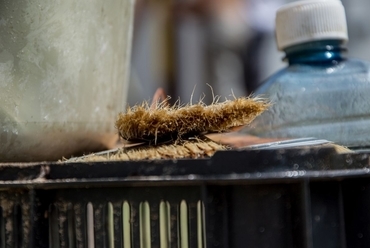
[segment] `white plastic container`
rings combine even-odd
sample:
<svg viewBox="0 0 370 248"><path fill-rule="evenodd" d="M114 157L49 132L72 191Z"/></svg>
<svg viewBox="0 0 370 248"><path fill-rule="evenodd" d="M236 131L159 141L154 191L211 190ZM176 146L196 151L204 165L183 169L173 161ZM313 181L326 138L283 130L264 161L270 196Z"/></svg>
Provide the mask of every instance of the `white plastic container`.
<svg viewBox="0 0 370 248"><path fill-rule="evenodd" d="M88 152L112 147L118 139L114 124L116 116L124 108L127 92L133 21L133 0L111 0L107 1L97 0L18 0L14 1L3 1L0 10L0 161L21 161L54 160L83 152Z"/></svg>

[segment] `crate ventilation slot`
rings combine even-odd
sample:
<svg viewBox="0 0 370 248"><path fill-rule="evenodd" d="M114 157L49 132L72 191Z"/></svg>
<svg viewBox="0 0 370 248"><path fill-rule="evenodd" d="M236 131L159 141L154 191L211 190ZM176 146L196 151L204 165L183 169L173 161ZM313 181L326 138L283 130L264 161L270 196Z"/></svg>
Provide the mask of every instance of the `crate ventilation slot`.
<svg viewBox="0 0 370 248"><path fill-rule="evenodd" d="M129 201L117 202L97 203L89 202L85 205L68 203L64 202L50 205L49 210L49 246L58 248L62 247L77 248L81 247L94 248L105 247L110 248L114 248L118 247L127 248L135 247L146 248L158 247L163 248L178 247L183 248L196 247L201 248L205 247L204 207L202 201L194 202L188 202L184 200L178 202L170 202L166 201L154 202L145 201L139 202L127 202Z"/></svg>
<svg viewBox="0 0 370 248"><path fill-rule="evenodd" d="M23 219L22 208L20 204L14 204L8 203L8 205L4 203L4 206L0 207L0 248L11 247L22 247L27 244L23 244L23 235L25 231L26 234L29 230L28 225L28 221Z"/></svg>

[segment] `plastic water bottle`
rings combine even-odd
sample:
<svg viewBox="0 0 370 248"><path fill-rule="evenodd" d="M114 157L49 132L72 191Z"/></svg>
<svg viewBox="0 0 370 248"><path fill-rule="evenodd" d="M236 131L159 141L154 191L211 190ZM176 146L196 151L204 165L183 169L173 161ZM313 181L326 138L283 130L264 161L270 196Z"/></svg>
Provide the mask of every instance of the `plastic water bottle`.
<svg viewBox="0 0 370 248"><path fill-rule="evenodd" d="M269 99L273 104L270 109L257 118L246 130L248 133L263 137L299 138L304 137L315 137L329 140L348 147L361 147L370 146L370 63L362 60L347 58L345 45L348 39L345 11L340 0L307 0L294 2L281 7L277 12L276 19L276 36L278 49L285 52L285 61L289 64L286 68L279 71L265 81L255 94Z"/></svg>

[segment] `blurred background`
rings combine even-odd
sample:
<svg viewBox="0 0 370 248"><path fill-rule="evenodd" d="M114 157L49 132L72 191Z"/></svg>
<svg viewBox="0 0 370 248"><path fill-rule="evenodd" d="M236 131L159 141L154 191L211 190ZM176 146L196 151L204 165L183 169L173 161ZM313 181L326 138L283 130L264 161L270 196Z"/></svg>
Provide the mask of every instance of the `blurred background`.
<svg viewBox="0 0 370 248"><path fill-rule="evenodd" d="M212 102L212 88L215 95L221 96L221 99L232 96L246 96L252 94L259 84L274 72L286 66L282 61L283 53L277 50L274 35L274 23L276 10L282 5L293 0L136 0L131 75L128 101L131 106L146 100L151 100L156 89L160 87L164 89L167 95L171 96L173 102L180 98L182 103L188 103L192 97L193 103L201 99L208 104ZM349 35L348 56L370 60L370 16L368 12L370 5L370 0L341 0L346 10Z"/></svg>

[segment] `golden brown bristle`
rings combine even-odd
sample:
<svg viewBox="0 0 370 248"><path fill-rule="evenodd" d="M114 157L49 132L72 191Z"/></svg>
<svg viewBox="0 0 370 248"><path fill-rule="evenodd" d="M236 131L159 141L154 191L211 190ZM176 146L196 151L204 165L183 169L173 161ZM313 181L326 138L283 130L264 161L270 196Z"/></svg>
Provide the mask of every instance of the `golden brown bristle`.
<svg viewBox="0 0 370 248"><path fill-rule="evenodd" d="M128 108L127 112L119 114L116 126L121 137L126 140L145 140L155 142L159 140L177 140L190 135L194 135L211 132L222 132L227 131L233 127L247 125L257 116L263 112L270 105L264 100L253 98L248 98L242 97L220 103L215 103L208 106L202 103L191 105L187 105L182 107L178 105L170 106L163 104L159 104L154 108L150 108L149 104L144 104Z"/></svg>
<svg viewBox="0 0 370 248"><path fill-rule="evenodd" d="M216 151L221 150L225 150L229 147L222 145L218 144L212 141L208 140L193 139L175 144L173 143L154 146L142 146L135 148L124 149L124 148L112 153L103 154L96 155L92 154L79 159L75 159L74 162L86 162L109 161L131 161L142 160L165 159L172 159L195 158L204 158L211 157Z"/></svg>

